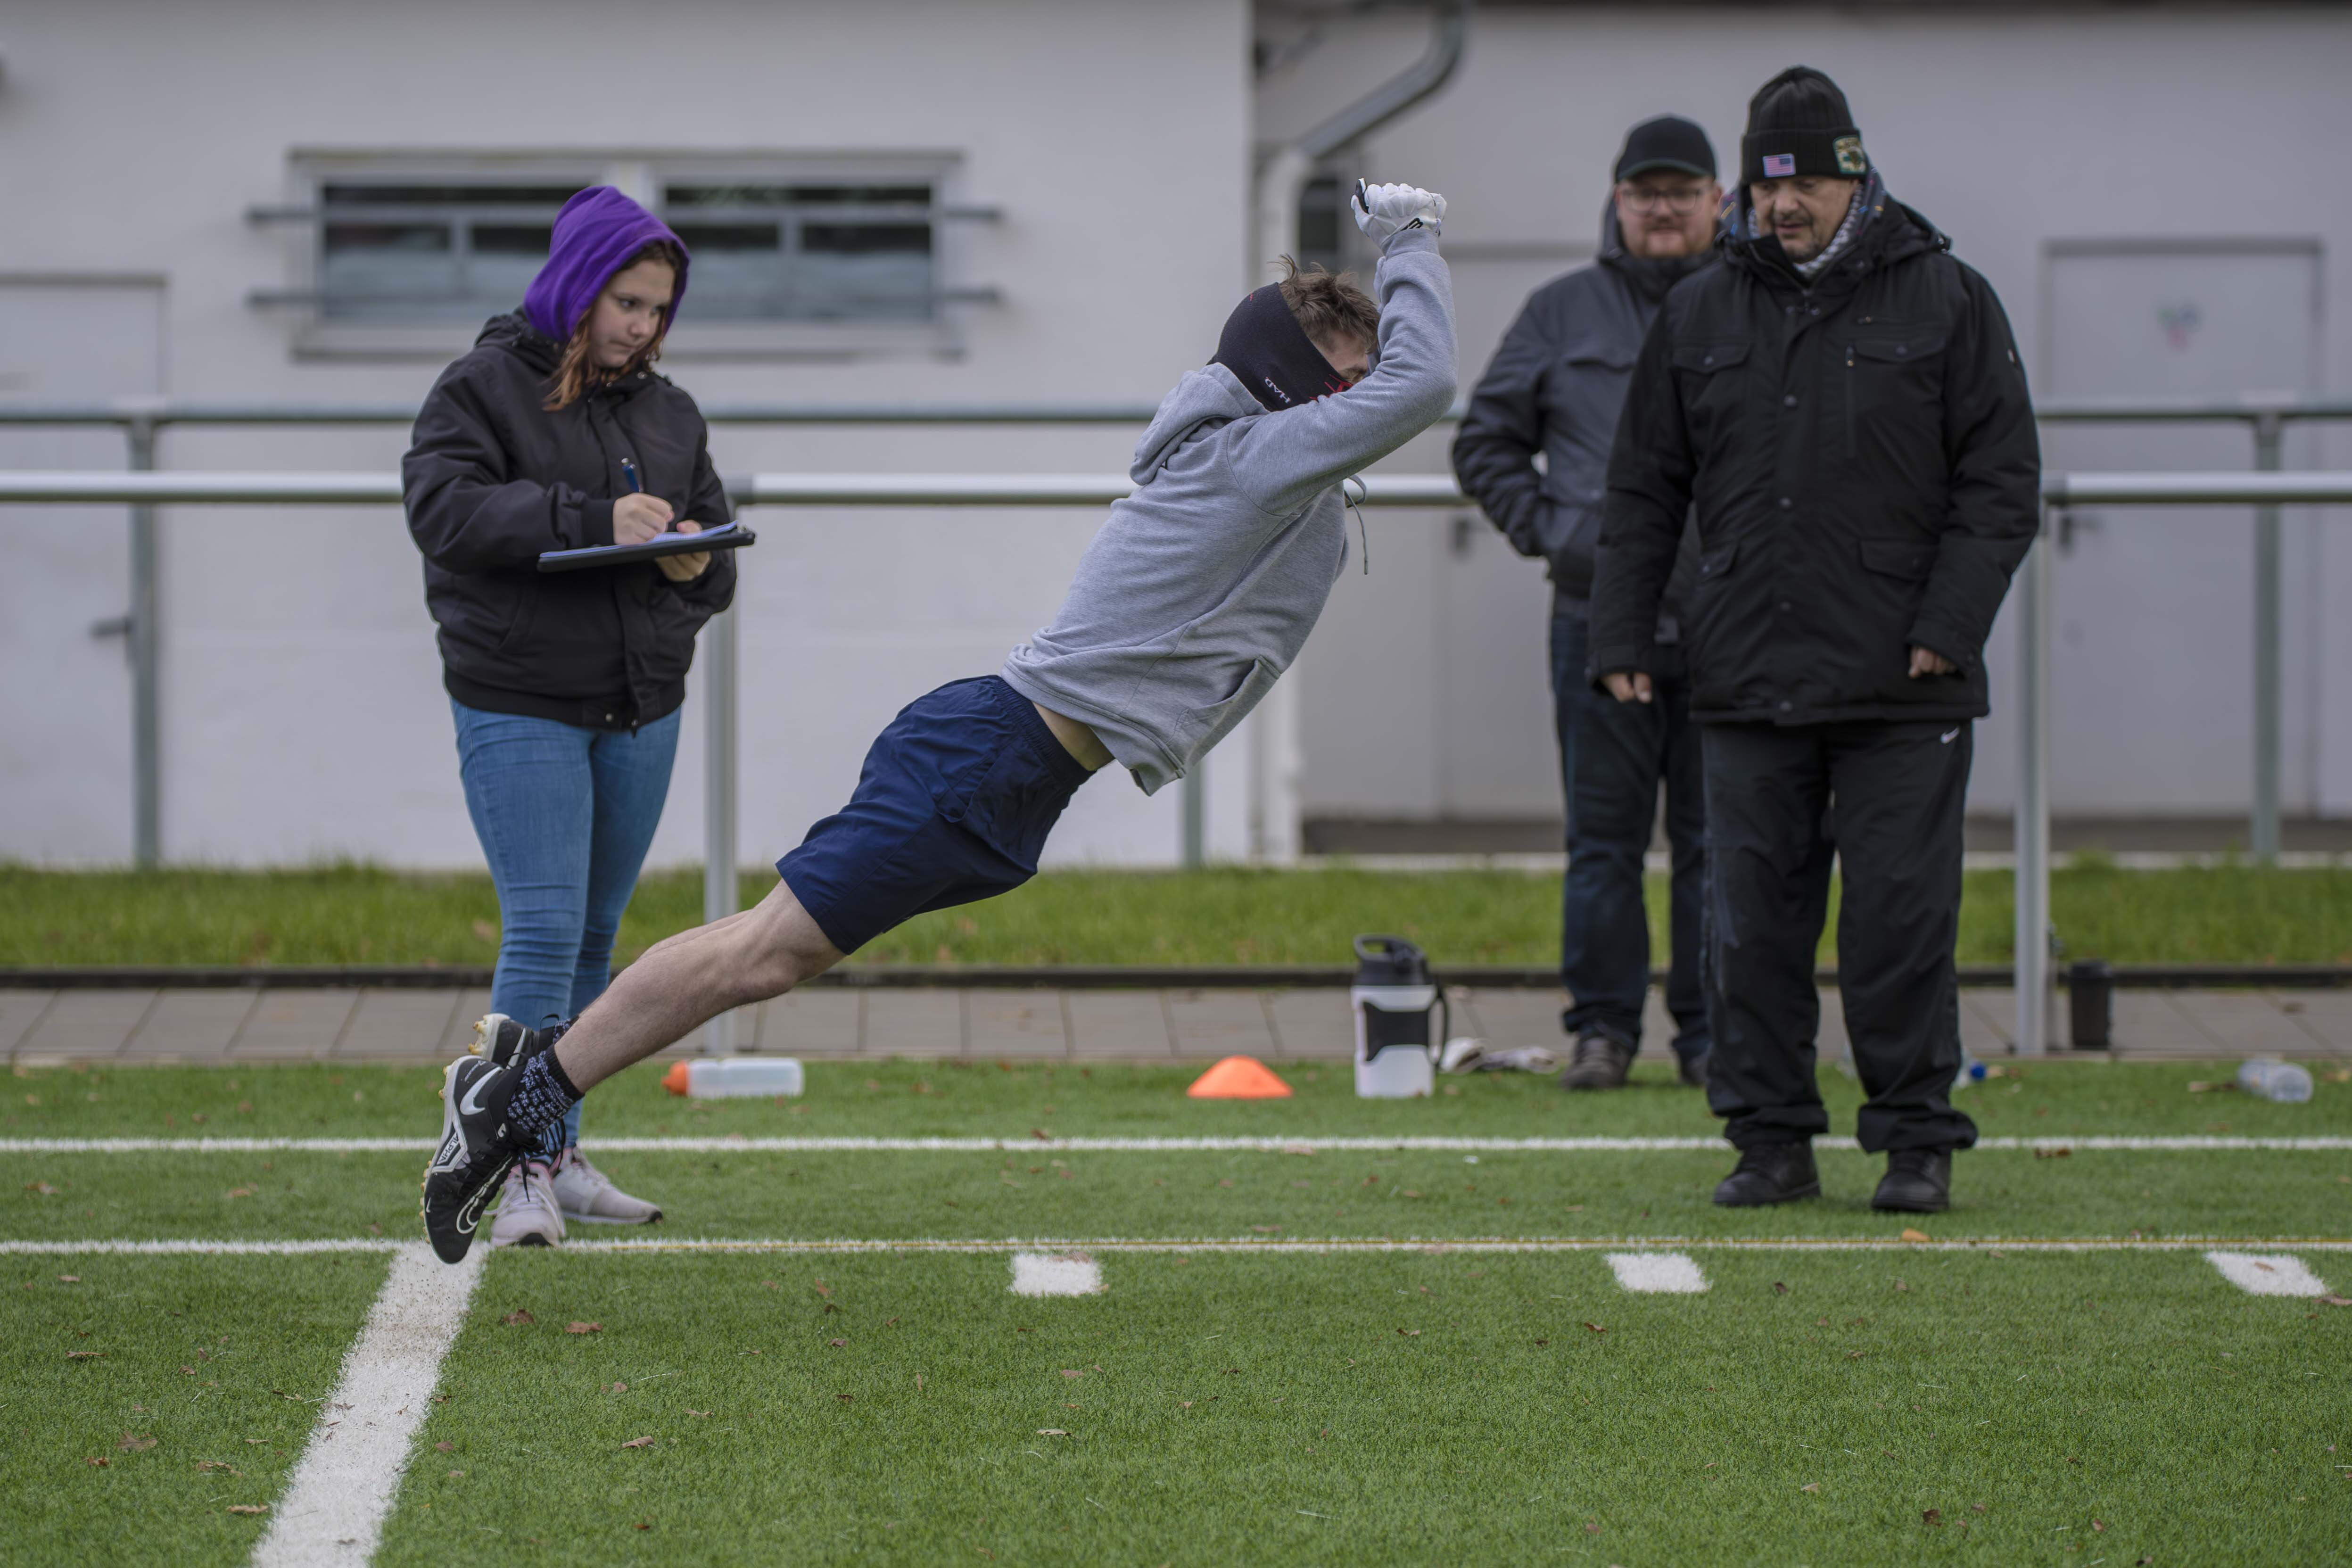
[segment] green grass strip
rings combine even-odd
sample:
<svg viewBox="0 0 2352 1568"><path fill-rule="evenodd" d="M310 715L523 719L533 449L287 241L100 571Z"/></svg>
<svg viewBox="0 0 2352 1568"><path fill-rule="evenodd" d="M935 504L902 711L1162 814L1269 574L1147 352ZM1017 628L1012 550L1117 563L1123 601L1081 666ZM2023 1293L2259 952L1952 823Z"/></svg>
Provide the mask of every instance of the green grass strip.
<svg viewBox="0 0 2352 1568"><path fill-rule="evenodd" d="M1701 1256L1713 1289L1700 1297L1627 1296L1593 1257L1111 1257L1105 1296L1043 1301L1009 1296L1003 1258L814 1258L505 1254L488 1276L424 1436L438 1446L411 1471L379 1563L439 1564L495 1550L503 1563L1091 1563L1790 1562L2312 1562L2333 1559L2352 1530L2352 1488L2339 1478L2352 1312L2240 1294L2195 1257Z"/></svg>
<svg viewBox="0 0 2352 1568"><path fill-rule="evenodd" d="M1388 931L1420 941L1442 964L1546 964L1558 962L1559 884L1557 876L1503 871L1408 873L1345 868L1290 871L1222 868L1198 872L1054 871L1003 899L917 918L859 953L859 962L1118 964L1344 963L1354 934ZM499 913L485 874L415 875L352 866L287 871L57 872L0 867L0 965L487 964L496 959ZM2054 875L2054 921L2070 954L2129 963L2352 963L2352 870L2267 870L2249 866L2133 872L2091 860ZM701 919L699 872L668 870L646 877L617 940L621 961ZM2007 963L2012 951L2011 877L1989 870L1966 877L1958 955L1963 963ZM1664 883L1653 878L1649 899L1654 952L1666 954ZM763 897L775 879L766 872L744 878L744 900ZM1833 959L1834 909L1822 953Z"/></svg>
<svg viewBox="0 0 2352 1568"><path fill-rule="evenodd" d="M236 1258L91 1256L0 1258L0 1497L7 1498L5 1558L15 1563L238 1563L248 1558L269 1520L228 1509L273 1506L385 1273L385 1258L373 1256Z"/></svg>

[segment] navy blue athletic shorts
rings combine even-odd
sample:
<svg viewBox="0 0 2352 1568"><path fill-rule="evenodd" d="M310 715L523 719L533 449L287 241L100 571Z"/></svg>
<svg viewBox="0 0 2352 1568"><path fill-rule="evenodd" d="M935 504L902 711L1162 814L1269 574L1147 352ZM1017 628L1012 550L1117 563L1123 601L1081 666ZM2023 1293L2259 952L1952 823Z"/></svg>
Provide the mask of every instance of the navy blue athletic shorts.
<svg viewBox="0 0 2352 1568"><path fill-rule="evenodd" d="M1091 774L1053 735L1035 707L998 677L954 681L904 708L872 744L851 803L814 826L802 844L776 864L780 875L833 945L848 954L916 914L992 897L1017 888L1034 876L1045 841L1072 795Z"/></svg>

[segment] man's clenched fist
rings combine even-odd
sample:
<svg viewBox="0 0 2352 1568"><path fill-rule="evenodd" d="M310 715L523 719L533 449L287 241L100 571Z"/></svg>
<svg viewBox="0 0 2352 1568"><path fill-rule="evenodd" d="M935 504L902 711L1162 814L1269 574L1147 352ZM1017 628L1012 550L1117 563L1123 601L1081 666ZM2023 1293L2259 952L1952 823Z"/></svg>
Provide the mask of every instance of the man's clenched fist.
<svg viewBox="0 0 2352 1568"><path fill-rule="evenodd" d="M1446 203L1442 195L1405 184L1368 184L1359 180L1350 201L1358 227L1382 247L1399 231L1417 226L1441 232Z"/></svg>

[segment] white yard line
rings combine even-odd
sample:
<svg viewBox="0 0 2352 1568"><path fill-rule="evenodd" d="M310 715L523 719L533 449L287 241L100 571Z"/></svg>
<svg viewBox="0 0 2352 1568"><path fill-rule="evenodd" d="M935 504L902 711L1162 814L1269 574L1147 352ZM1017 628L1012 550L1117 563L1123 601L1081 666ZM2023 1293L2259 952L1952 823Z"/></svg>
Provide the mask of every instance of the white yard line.
<svg viewBox="0 0 2352 1568"><path fill-rule="evenodd" d="M342 1366L341 1374L252 1560L256 1568L303 1568L320 1563L365 1564L372 1557L402 1480L413 1438L428 1413L442 1363L459 1330L488 1248L478 1246L460 1266L444 1266L423 1243L408 1243L395 1250L386 1280Z"/></svg>
<svg viewBox="0 0 2352 1568"><path fill-rule="evenodd" d="M1084 1255L1015 1251L1011 1258L1011 1293L1032 1297L1087 1295L1103 1292L1105 1287L1099 1265Z"/></svg>
<svg viewBox="0 0 2352 1568"><path fill-rule="evenodd" d="M1185 1237L765 1238L572 1239L561 1253L793 1253L820 1255L961 1253L1215 1252L1323 1254L1414 1252L1560 1253L1644 1249L1769 1252L2177 1252L2224 1247L2294 1248L2304 1251L2352 1252L2352 1238L2307 1237L1969 1237L1914 1241L1887 1237L1728 1237L1608 1236L1585 1237L1379 1237L1276 1238ZM395 1252L418 1244L362 1237L318 1240L0 1240L0 1255L174 1255L289 1256L336 1252Z"/></svg>
<svg viewBox="0 0 2352 1568"><path fill-rule="evenodd" d="M1250 1152L1305 1154L1349 1152L1729 1152L1719 1137L1572 1137L1550 1138L1408 1137L1140 1137L1003 1138L730 1137L588 1137L582 1147L593 1152L993 1152L1003 1151L1108 1152ZM72 1153L429 1152L436 1145L431 1138L0 1138L0 1153ZM1976 1151L2071 1150L2084 1152L2336 1152L2352 1150L2352 1136L2273 1137L2089 1135L1980 1139ZM1860 1146L1852 1137L1824 1137L1812 1141L1819 1151L1853 1151Z"/></svg>
<svg viewBox="0 0 2352 1568"><path fill-rule="evenodd" d="M2326 1285L2298 1258L2283 1254L2260 1255L2226 1251L2209 1251L2204 1256L2231 1283L2251 1294L2295 1297L2307 1299L2328 1293Z"/></svg>
<svg viewBox="0 0 2352 1568"><path fill-rule="evenodd" d="M1681 1252L1633 1252L1607 1254L1605 1259L1622 1289L1633 1293L1704 1293L1709 1285L1696 1261Z"/></svg>

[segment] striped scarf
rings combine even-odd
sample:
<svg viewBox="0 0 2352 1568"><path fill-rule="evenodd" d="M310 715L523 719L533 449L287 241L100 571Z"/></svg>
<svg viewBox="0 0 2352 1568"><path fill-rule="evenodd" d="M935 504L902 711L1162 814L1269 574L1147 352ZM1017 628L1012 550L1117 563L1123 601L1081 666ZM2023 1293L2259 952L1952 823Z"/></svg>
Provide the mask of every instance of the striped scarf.
<svg viewBox="0 0 2352 1568"><path fill-rule="evenodd" d="M1865 226L1881 215L1888 199L1885 184L1875 165L1853 192L1848 210L1831 241L1807 261L1790 263L1795 272L1808 282L1816 279L1844 251ZM1743 193L1739 203L1745 210L1745 233L1751 240L1761 237L1763 231L1757 213Z"/></svg>

